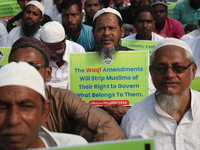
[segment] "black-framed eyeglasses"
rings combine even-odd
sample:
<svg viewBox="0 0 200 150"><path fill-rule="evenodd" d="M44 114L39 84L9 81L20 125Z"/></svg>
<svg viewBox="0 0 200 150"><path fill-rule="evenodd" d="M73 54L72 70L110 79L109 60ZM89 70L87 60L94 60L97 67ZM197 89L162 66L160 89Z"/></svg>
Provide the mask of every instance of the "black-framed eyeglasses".
<svg viewBox="0 0 200 150"><path fill-rule="evenodd" d="M191 66L194 62L190 63L190 64L186 66L174 65L172 67L164 66L152 66L153 71L157 74L165 74L170 67L174 73L179 74L183 72Z"/></svg>
<svg viewBox="0 0 200 150"><path fill-rule="evenodd" d="M36 69L39 70L41 68L46 68L46 66L45 65L37 64L33 63L35 62L27 62L28 64L32 66ZM18 62L20 61L16 61L14 62Z"/></svg>

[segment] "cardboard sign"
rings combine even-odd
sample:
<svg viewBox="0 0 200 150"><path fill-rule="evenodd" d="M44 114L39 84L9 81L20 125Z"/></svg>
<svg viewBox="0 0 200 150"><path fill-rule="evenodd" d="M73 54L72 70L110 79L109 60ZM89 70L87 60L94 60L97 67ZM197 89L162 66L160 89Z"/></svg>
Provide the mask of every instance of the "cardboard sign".
<svg viewBox="0 0 200 150"><path fill-rule="evenodd" d="M100 56L96 52L88 53L74 53L70 54L70 89L85 101L92 104L96 106L100 106L114 104L118 103L122 105L133 105L137 103L149 95L149 73L148 64L149 60L148 51L119 51L121 52L116 52L114 56L114 60L113 64L109 65L105 65L102 61Z"/></svg>

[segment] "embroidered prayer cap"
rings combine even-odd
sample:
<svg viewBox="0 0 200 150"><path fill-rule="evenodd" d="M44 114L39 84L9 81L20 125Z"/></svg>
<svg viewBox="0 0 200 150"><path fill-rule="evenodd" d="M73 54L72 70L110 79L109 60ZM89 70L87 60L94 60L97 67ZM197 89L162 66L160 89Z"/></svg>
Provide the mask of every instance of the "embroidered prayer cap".
<svg viewBox="0 0 200 150"><path fill-rule="evenodd" d="M155 51L162 47L169 45L172 45L180 47L184 49L190 53L192 57L193 55L191 48L183 41L175 38L166 38L162 40L154 47L154 48L152 52L152 54L156 52Z"/></svg>
<svg viewBox="0 0 200 150"><path fill-rule="evenodd" d="M38 71L33 67L27 63L25 62L11 62L11 63L4 65L0 70L0 87L16 85L17 86L23 86L31 89L37 92L38 93L46 100L45 91L45 86L44 81L42 77Z"/></svg>
<svg viewBox="0 0 200 150"><path fill-rule="evenodd" d="M50 21L52 22L49 22L43 25L43 27L41 29L40 33L40 37L43 42L50 43L57 43L63 41L65 38L65 31L63 27L59 22L55 21Z"/></svg>
<svg viewBox="0 0 200 150"><path fill-rule="evenodd" d="M95 19L99 16L104 13L112 13L116 15L122 20L121 14L116 10L112 8L108 7L106 8L104 8L96 12L96 13L93 18L93 23Z"/></svg>
<svg viewBox="0 0 200 150"><path fill-rule="evenodd" d="M28 2L25 7L27 7L29 5L33 5L37 7L39 10L40 8L40 10L42 14L43 17L45 10L44 11L44 6L39 2L35 0L32 0Z"/></svg>
<svg viewBox="0 0 200 150"><path fill-rule="evenodd" d="M157 4L161 4L167 6L168 8L167 1L168 0L151 0L150 3L151 6L153 6Z"/></svg>
<svg viewBox="0 0 200 150"><path fill-rule="evenodd" d="M42 53L45 59L46 64L49 65L50 55L50 51L48 47L41 41L38 40L34 38L23 37L21 38L14 43L11 49L10 56L9 54L9 59L10 61L10 57L15 50L19 48L28 47L32 47L36 49L37 50Z"/></svg>

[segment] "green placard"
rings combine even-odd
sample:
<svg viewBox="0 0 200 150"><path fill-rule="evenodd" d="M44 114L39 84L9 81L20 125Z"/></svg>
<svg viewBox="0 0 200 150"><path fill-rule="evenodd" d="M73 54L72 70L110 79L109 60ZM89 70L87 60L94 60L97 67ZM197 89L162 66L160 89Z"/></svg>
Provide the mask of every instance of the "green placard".
<svg viewBox="0 0 200 150"><path fill-rule="evenodd" d="M21 12L21 9L17 2L17 0L0 0L0 20L4 20L9 19L16 15L20 12Z"/></svg>
<svg viewBox="0 0 200 150"><path fill-rule="evenodd" d="M113 104L118 103L124 105L133 105L137 103L149 95L149 77L148 64L149 60L148 51L123 51L115 53L115 58L113 64L109 65L104 65L98 53L94 52L88 53L74 53L70 54L70 89L74 92L85 101L92 104L96 106L100 106Z"/></svg>
<svg viewBox="0 0 200 150"><path fill-rule="evenodd" d="M78 146L65 148L51 148L51 150L155 150L155 146L154 139L142 139L138 140L138 139L136 140L122 140L118 141L104 142L99 142L93 143L86 145L82 146Z"/></svg>
<svg viewBox="0 0 200 150"><path fill-rule="evenodd" d="M195 77L194 81L193 79L192 82L192 83L190 87L194 90L195 90L200 92L200 77Z"/></svg>
<svg viewBox="0 0 200 150"><path fill-rule="evenodd" d="M151 56L152 52L152 51L155 46L158 42L159 41L149 41L139 40L135 40L121 39L121 45L127 47L131 49L138 50L149 50Z"/></svg>
<svg viewBox="0 0 200 150"><path fill-rule="evenodd" d="M0 68L4 65L8 63L8 59L10 52L11 48L0 48Z"/></svg>

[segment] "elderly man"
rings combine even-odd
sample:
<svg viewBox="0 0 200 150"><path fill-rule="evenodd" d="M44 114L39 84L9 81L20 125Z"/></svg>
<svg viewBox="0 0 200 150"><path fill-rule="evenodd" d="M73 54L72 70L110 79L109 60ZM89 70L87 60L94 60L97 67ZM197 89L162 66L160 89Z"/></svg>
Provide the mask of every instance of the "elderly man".
<svg viewBox="0 0 200 150"><path fill-rule="evenodd" d="M42 4L40 2L36 1L31 1L27 3L24 9L23 16L22 25L14 28L9 32L6 45L7 47L11 47L15 41L22 37L33 37L39 39L40 26L40 22L44 19L44 8Z"/></svg>
<svg viewBox="0 0 200 150"><path fill-rule="evenodd" d="M7 29L9 33L14 27L17 27L22 25L22 19L24 15L23 12L24 14L24 9L26 5L29 1L32 1L30 0L17 0L17 2L19 5L22 11L18 14L8 21L7 25ZM51 18L47 15L44 14L44 18L40 23L40 25L43 25L47 22L51 21ZM45 4L47 0L42 0L42 1L40 0L37 1L41 2L45 2ZM49 3L49 0L48 1Z"/></svg>
<svg viewBox="0 0 200 150"><path fill-rule="evenodd" d="M65 89L55 88L50 86L46 86L46 93L47 99L51 100L52 106L52 110L50 113L49 119L47 121L44 125L46 127L51 131L57 132L78 134L84 137L88 142L101 141L105 141L123 139L124 135L122 131L114 119L101 109L100 108L96 108L90 104L84 102L84 101L71 91ZM50 52L46 45L40 41L35 39L25 38L21 38L14 44L11 50L11 53L9 57L9 61L25 61L37 68L42 76L44 81L51 81L51 67L47 66L49 65Z"/></svg>
<svg viewBox="0 0 200 150"><path fill-rule="evenodd" d="M137 33L132 34L124 38L124 39L139 40L147 40L156 41L160 41L164 38L163 37L153 32L153 31L155 27L155 20L156 14L153 8L152 7L148 5L143 5L145 6L141 6L136 9L134 15L135 13L134 24L135 29L136 27Z"/></svg>
<svg viewBox="0 0 200 150"><path fill-rule="evenodd" d="M1 116L0 125L0 150L8 150L32 149L49 147L56 146L70 146L79 144L83 144L87 143L85 139L76 135L65 134L55 133L50 132L41 125L47 121L51 107L50 102L45 95L45 87L43 79L36 69L27 63L23 62L15 63L17 62L13 62L6 65L0 69L0 118Z"/></svg>
<svg viewBox="0 0 200 150"><path fill-rule="evenodd" d="M85 20L84 24L87 25L92 26L92 24L93 18L97 11L102 9L103 8L102 1L103 0L86 0L85 3L85 8L84 6L85 12Z"/></svg>
<svg viewBox="0 0 200 150"><path fill-rule="evenodd" d="M200 112L200 103L199 99L200 97L200 93L196 91L191 90L190 87L191 82L194 78L196 71L196 67L191 49L186 43L180 40L173 38L166 38L156 45L153 51L153 53L150 59L150 70L153 82L155 87L156 87L157 91L146 98L134 106L127 112L122 121L121 126L125 133L126 138L130 139L135 138L155 138L157 147L158 150L173 150L178 149L182 150L187 149L200 149L200 144L198 141L200 133L199 132L200 120L199 116Z"/></svg>
<svg viewBox="0 0 200 150"><path fill-rule="evenodd" d="M64 0L62 3L62 24L65 30L66 36L67 34L67 39L75 42L79 44L84 47L85 50L87 51L95 47L95 42L92 33L92 28L93 27L82 24L83 15L85 15L82 12L82 3L78 0Z"/></svg>
<svg viewBox="0 0 200 150"><path fill-rule="evenodd" d="M68 80L69 82L68 75L69 70L68 68L69 58L69 54L72 53L76 53L85 52L84 48L80 45L74 42L67 40L66 39L65 33L64 29L62 25L56 21L52 21L45 24L41 29L40 35L40 39L46 44L51 51L51 57L50 64L49 64L52 68L52 77L50 82L47 82L47 85L50 85L54 87L58 87L64 89L68 88Z"/></svg>
<svg viewBox="0 0 200 150"><path fill-rule="evenodd" d="M154 9L156 13L155 23L155 27L154 32L166 38L167 37L172 37L180 39L185 33L184 34L184 29L181 23L178 21L169 17L167 17L168 13L167 9L168 7L167 0L152 0L151 3L151 5Z"/></svg>

